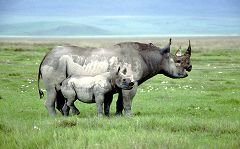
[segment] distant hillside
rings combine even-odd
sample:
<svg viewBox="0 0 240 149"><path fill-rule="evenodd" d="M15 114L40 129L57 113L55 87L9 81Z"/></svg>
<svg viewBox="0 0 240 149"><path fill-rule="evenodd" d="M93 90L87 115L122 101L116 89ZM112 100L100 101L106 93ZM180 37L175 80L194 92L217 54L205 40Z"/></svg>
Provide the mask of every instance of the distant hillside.
<svg viewBox="0 0 240 149"><path fill-rule="evenodd" d="M32 22L28 23L22 23L10 24L0 25L0 35L12 35L31 36L52 36L71 35L111 35L111 32L100 28L98 27L88 25L72 23L60 22Z"/></svg>
<svg viewBox="0 0 240 149"><path fill-rule="evenodd" d="M162 36L164 35L169 36L180 35L178 36L187 35L236 35L240 36L240 20L238 17L228 18L224 18L224 22L222 18L214 17L182 17L140 16L107 16L105 17L90 17L68 18L63 18L64 21L51 19L42 21L40 21L36 18L30 22L26 18L22 20L20 18L17 23L14 19L12 20L16 22L9 23L5 23L0 21L0 36L112 36L110 35L119 36L147 36L151 35L156 36Z"/></svg>

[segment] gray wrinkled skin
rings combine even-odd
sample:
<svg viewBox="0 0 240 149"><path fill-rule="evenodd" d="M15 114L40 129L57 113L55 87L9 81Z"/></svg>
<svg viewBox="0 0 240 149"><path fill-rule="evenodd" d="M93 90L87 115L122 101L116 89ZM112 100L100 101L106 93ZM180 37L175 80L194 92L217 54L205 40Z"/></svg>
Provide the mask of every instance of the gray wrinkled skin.
<svg viewBox="0 0 240 149"><path fill-rule="evenodd" d="M110 92L115 88L119 88L123 89L128 90L132 88L131 83L133 82L127 83L125 82L129 78L125 78L125 74L121 73L120 68L120 66L117 72L110 73L110 72L103 73L99 75L93 76L82 76L74 75L68 78L63 81L61 87L61 91L64 97L67 99L65 104L63 108L63 112L65 116L69 116L70 107L73 112L74 113L78 113L76 107L74 106L74 102L78 99L83 102L86 103L96 103L98 116L101 117L103 116L103 107L104 100L108 100L109 99L104 99L104 95ZM115 82L118 81L118 83Z"/></svg>
<svg viewBox="0 0 240 149"><path fill-rule="evenodd" d="M48 111L49 115L56 115L55 102L57 103L57 108L60 110L63 105L58 106L61 101L64 101L59 93L60 89L60 83L69 76L77 74L81 76L88 75L97 75L106 72L116 70L120 66L121 68L126 67L130 70L126 74L134 80L138 80L131 90L123 90L113 91L104 98L112 98L114 93L119 93L117 104L117 109L116 114L121 114L123 109L124 109L126 115L131 115L132 100L137 92L138 85L139 85L150 78L158 74L162 74L168 77L175 78L182 78L187 77L186 71L191 71L192 67L190 63L191 50L190 41L188 48L183 56L170 55L170 52L171 38L169 44L163 48L159 48L151 44L147 44L135 42L130 42L120 43L108 49L90 48L84 48L73 46L59 46L51 50L44 58L39 68L38 83L41 76L44 82L47 93L47 98L45 102L45 105ZM104 110L108 111L110 102L104 105ZM40 89L39 93L42 98L43 93Z"/></svg>

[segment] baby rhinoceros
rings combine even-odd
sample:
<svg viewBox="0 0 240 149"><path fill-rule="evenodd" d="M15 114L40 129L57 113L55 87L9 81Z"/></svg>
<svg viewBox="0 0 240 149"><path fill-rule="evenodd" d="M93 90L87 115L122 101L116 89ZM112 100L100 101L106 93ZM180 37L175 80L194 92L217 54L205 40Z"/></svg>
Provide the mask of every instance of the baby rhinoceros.
<svg viewBox="0 0 240 149"><path fill-rule="evenodd" d="M74 102L78 99L79 100L85 103L96 103L98 116L100 117L103 116L103 106L104 100L108 100L109 99L104 99L104 95L114 89L121 89L128 90L132 89L134 83L135 82L125 76L127 70L126 68L122 71L120 71L120 66L117 71L118 72L106 72L99 75L93 76L80 76L74 75L67 78L63 81L61 87L61 91L63 95L66 99L66 102L63 108L64 117L69 115L69 110L75 110ZM121 72L126 72L124 73Z"/></svg>

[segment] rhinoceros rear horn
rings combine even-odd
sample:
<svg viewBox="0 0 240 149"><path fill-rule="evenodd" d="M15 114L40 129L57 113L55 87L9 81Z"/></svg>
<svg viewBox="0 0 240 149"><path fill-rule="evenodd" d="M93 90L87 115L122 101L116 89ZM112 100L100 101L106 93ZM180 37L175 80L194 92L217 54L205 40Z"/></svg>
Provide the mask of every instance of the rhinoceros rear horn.
<svg viewBox="0 0 240 149"><path fill-rule="evenodd" d="M188 48L185 53L184 55L189 55L190 58L191 54L191 44L189 39L189 44Z"/></svg>
<svg viewBox="0 0 240 149"><path fill-rule="evenodd" d="M170 49L171 41L171 37L169 40L169 44L165 47L163 49L159 49L161 50L161 54L168 53L170 53Z"/></svg>

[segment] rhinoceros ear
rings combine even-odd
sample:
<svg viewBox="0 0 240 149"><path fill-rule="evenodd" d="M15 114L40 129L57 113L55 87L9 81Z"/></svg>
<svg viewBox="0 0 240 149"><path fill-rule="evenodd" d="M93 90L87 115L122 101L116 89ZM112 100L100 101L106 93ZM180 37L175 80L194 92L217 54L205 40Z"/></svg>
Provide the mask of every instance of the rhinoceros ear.
<svg viewBox="0 0 240 149"><path fill-rule="evenodd" d="M184 55L187 56L187 54L190 58L191 54L191 44L189 39L189 44L188 48L185 53Z"/></svg>
<svg viewBox="0 0 240 149"><path fill-rule="evenodd" d="M175 55L178 57L182 56L181 51L181 45L178 50L177 50Z"/></svg>
<svg viewBox="0 0 240 149"><path fill-rule="evenodd" d="M169 44L165 47L163 49L159 49L161 50L161 54L168 53L170 53L171 39L170 37L169 42Z"/></svg>

